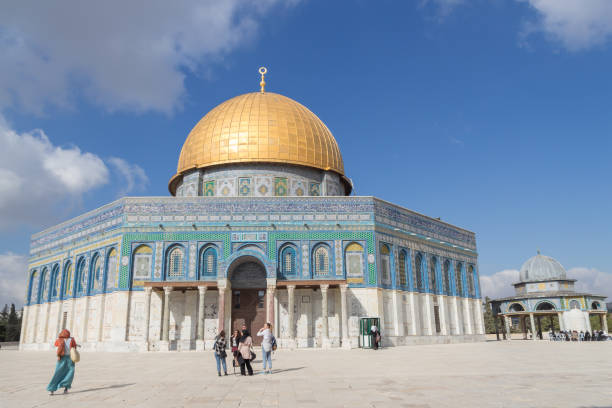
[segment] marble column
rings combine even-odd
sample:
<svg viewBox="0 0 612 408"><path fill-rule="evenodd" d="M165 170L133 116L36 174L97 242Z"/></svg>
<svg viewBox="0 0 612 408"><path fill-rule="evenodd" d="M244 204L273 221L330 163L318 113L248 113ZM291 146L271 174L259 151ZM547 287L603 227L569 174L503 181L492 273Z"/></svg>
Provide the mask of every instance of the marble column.
<svg viewBox="0 0 612 408"><path fill-rule="evenodd" d="M149 337L150 315L151 298L152 292L152 287L144 287L145 297L144 320L144 326L143 330L144 336L144 342L143 351L149 351Z"/></svg>
<svg viewBox="0 0 612 408"><path fill-rule="evenodd" d="M465 334L469 334L469 335L473 334L472 325L472 318L470 310L469 299L467 298L463 298L463 309L464 311L463 315L465 323Z"/></svg>
<svg viewBox="0 0 612 408"><path fill-rule="evenodd" d="M351 344L348 331L348 317L347 295L348 285L343 283L340 287L341 309L341 331L342 329L341 339L342 347L346 349L351 349Z"/></svg>
<svg viewBox="0 0 612 408"><path fill-rule="evenodd" d="M203 351L205 347L205 295L207 290L207 286L199 286L198 289L199 296L198 305L197 324L197 328L196 351Z"/></svg>
<svg viewBox="0 0 612 408"><path fill-rule="evenodd" d="M463 333L461 323L459 320L458 297L453 297L452 300L452 317L454 321L455 332L453 333L456 335L460 335Z"/></svg>
<svg viewBox="0 0 612 408"><path fill-rule="evenodd" d="M511 318L508 316L504 316L505 328L506 334L506 338L507 340L511 340Z"/></svg>
<svg viewBox="0 0 612 408"><path fill-rule="evenodd" d="M20 333L20 343L22 344L26 344L27 326L29 316L29 312L30 306L25 306L22 318L22 325Z"/></svg>
<svg viewBox="0 0 612 408"><path fill-rule="evenodd" d="M606 333L608 333L608 326L607 317L607 313L606 313L602 315L603 319L603 321L602 325L603 329L602 330Z"/></svg>
<svg viewBox="0 0 612 408"><path fill-rule="evenodd" d="M288 301L287 305L288 311L288 324L287 331L288 333L289 347L292 348L296 347L295 341L294 322L295 292L295 285L287 285L288 297Z"/></svg>
<svg viewBox="0 0 612 408"><path fill-rule="evenodd" d="M226 287L218 286L218 322L217 333L225 329L225 303Z"/></svg>
<svg viewBox="0 0 612 408"><path fill-rule="evenodd" d="M445 303L445 297L442 295L437 295L438 297L438 306L439 314L440 326L441 330L440 335L441 335L445 336L449 334L447 328L446 308Z"/></svg>
<svg viewBox="0 0 612 408"><path fill-rule="evenodd" d="M87 295L84 302L85 303L84 308L82 324L83 324L81 340L83 344L87 342L88 330L89 308L90 297L91 296Z"/></svg>
<svg viewBox="0 0 612 408"><path fill-rule="evenodd" d="M274 307L275 291L276 287L277 286L268 284L267 287L266 297L267 319L266 321L270 323L270 324L274 324Z"/></svg>
<svg viewBox="0 0 612 408"><path fill-rule="evenodd" d="M593 331L591 325L590 318L590 314L588 312L584 312L586 321L586 326L588 331L592 332Z"/></svg>
<svg viewBox="0 0 612 408"><path fill-rule="evenodd" d="M97 342L100 343L103 341L103 327L104 323L105 305L105 301L106 295L107 294L103 293L100 295L99 308L99 320L98 325Z"/></svg>
<svg viewBox="0 0 612 408"><path fill-rule="evenodd" d="M325 284L320 286L321 294L322 298L322 302L321 306L322 316L321 340L323 348L329 348L330 346L328 324L328 291L329 285Z"/></svg>
<svg viewBox="0 0 612 408"><path fill-rule="evenodd" d="M417 334L417 329L416 325L417 323L415 303L415 296L413 292L410 292L409 296L410 308L409 306L410 318L409 335L416 336Z"/></svg>
<svg viewBox="0 0 612 408"><path fill-rule="evenodd" d="M170 312L170 295L173 289L172 287L163 287L164 293L164 301L162 321L162 340L160 343L160 351L169 351L169 334Z"/></svg>
<svg viewBox="0 0 612 408"><path fill-rule="evenodd" d="M532 340L537 340L537 330L536 328L534 314L532 313L529 314L530 318L530 322L532 333Z"/></svg>
<svg viewBox="0 0 612 408"><path fill-rule="evenodd" d="M521 331L523 334L523 339L526 340L527 338L526 319L526 317L522 316L520 318L520 323Z"/></svg>

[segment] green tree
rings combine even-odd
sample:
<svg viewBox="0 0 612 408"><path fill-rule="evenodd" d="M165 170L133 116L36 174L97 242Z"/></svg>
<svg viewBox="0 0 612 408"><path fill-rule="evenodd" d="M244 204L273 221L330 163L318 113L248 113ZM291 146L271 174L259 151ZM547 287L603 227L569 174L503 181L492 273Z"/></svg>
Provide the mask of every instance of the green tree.
<svg viewBox="0 0 612 408"><path fill-rule="evenodd" d="M483 304L484 310L484 317L485 333L490 334L495 334L495 323L490 301L490 299L487 295Z"/></svg>
<svg viewBox="0 0 612 408"><path fill-rule="evenodd" d="M21 318L17 315L14 304L11 304L10 311L8 317L6 335L6 341L19 341L20 335L20 331L21 327L20 326Z"/></svg>
<svg viewBox="0 0 612 408"><path fill-rule="evenodd" d="M6 337L7 327L8 322L9 310L8 305L5 304L4 308L3 308L1 313L0 311L0 341L6 341Z"/></svg>

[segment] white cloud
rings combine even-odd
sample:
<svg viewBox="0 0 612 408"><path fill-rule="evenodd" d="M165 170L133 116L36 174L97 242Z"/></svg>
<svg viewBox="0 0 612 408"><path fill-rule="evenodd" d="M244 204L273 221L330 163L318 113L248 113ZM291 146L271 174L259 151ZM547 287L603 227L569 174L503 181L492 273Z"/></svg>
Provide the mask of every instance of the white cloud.
<svg viewBox="0 0 612 408"><path fill-rule="evenodd" d="M421 0L420 7L424 7L431 6L435 9L437 16L440 21L449 15L456 7L460 5L465 4L466 0Z"/></svg>
<svg viewBox="0 0 612 408"><path fill-rule="evenodd" d="M559 42L570 51L584 50L607 42L612 37L612 1L608 0L518 0L528 2L538 15L537 21L526 24L522 35L528 36L534 32L542 32L550 38Z"/></svg>
<svg viewBox="0 0 612 408"><path fill-rule="evenodd" d="M39 226L43 223L47 224L58 217L66 217L71 207L75 207L74 203L79 203L83 194L108 183L112 174L105 162L95 154L81 151L77 146L63 147L54 145L42 130L20 133L14 131L0 115L0 199L0 230L24 224ZM109 161L123 181L112 184L121 186L120 190L125 194L142 185L146 185L147 178L142 168L118 158L111 158Z"/></svg>
<svg viewBox="0 0 612 408"><path fill-rule="evenodd" d="M577 279L575 286L576 291L589 293L599 295L604 295L608 297L607 302L612 302L612 273L603 272L593 268L579 267L575 267L568 270L567 273L568 278Z"/></svg>
<svg viewBox="0 0 612 408"><path fill-rule="evenodd" d="M131 164L120 158L113 157L107 160L124 179L118 194L119 196L123 196L132 191L142 191L149 181L145 171L139 166L135 164Z"/></svg>
<svg viewBox="0 0 612 408"><path fill-rule="evenodd" d="M187 0L176 2L161 0L149 0L86 2L75 0L60 0L52 2L37 2L17 1L2 7L0 18L0 108L15 105L32 112L42 112L47 105L69 107L73 105L76 91L81 91L95 103L111 111L118 110L144 111L151 110L170 112L180 105L185 91L184 85L185 71L201 73L212 63L220 61L225 54L254 38L258 28L257 20L272 7L280 3L293 6L298 0L262 0L255 2L244 0Z"/></svg>
<svg viewBox="0 0 612 408"><path fill-rule="evenodd" d="M503 270L492 275L481 275L480 277L481 291L482 297L499 298L513 295L515 293L512 284L518 282L519 278L519 270L510 269L508 270Z"/></svg>
<svg viewBox="0 0 612 408"><path fill-rule="evenodd" d="M9 252L0 254L0 310L6 304L15 303L16 307L20 308L24 303L27 278L27 260L26 256L16 254Z"/></svg>
<svg viewBox="0 0 612 408"><path fill-rule="evenodd" d="M608 296L607 302L612 302L612 274L600 271L593 268L579 267L575 267L567 270L567 277L573 279L577 279L575 286L575 291ZM519 270L504 270L491 275L480 275L481 291L483 297L497 298L515 295L513 284L519 281Z"/></svg>

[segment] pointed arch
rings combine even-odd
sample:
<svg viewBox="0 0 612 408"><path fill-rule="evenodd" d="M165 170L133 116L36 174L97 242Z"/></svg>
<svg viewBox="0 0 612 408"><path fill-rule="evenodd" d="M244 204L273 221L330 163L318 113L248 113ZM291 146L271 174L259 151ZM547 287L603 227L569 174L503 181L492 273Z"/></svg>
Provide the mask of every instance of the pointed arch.
<svg viewBox="0 0 612 408"><path fill-rule="evenodd" d="M103 273L102 266L102 259L101 254L97 252L92 256L91 267L89 282L89 287L88 289L90 293L95 292L99 292L102 288Z"/></svg>
<svg viewBox="0 0 612 408"><path fill-rule="evenodd" d="M27 303L30 304L35 302L38 290L38 271L35 269L30 272L29 288L28 290Z"/></svg>
<svg viewBox="0 0 612 408"><path fill-rule="evenodd" d="M153 267L153 251L150 246L145 244L141 244L133 251L132 268L132 282L139 281L147 280L151 279Z"/></svg>
<svg viewBox="0 0 612 408"><path fill-rule="evenodd" d="M380 268L381 280L383 284L391 284L391 252L390 248L387 244L380 242Z"/></svg>
<svg viewBox="0 0 612 408"><path fill-rule="evenodd" d="M73 265L71 261L66 261L62 277L62 285L61 298L64 299L72 294L73 288Z"/></svg>
<svg viewBox="0 0 612 408"><path fill-rule="evenodd" d="M358 243L352 242L346 246L345 251L345 263L346 273L347 277L354 278L363 278L364 272L364 249L362 245Z"/></svg>
<svg viewBox="0 0 612 408"><path fill-rule="evenodd" d="M417 288L419 291L423 291L425 289L423 277L423 255L419 252L417 252L415 256L415 266L414 270L415 278L417 284Z"/></svg>
<svg viewBox="0 0 612 408"><path fill-rule="evenodd" d="M179 279L184 278L185 274L185 250L183 246L179 244L174 244L169 247L166 251L166 258L165 279Z"/></svg>
<svg viewBox="0 0 612 408"><path fill-rule="evenodd" d="M399 252L398 257L399 282L399 286L406 287L408 283L407 274L407 266L406 264L408 257L407 253L405 249L401 249Z"/></svg>
<svg viewBox="0 0 612 408"><path fill-rule="evenodd" d="M113 246L108 252L106 259L105 269L104 267L103 290L115 288L118 282L118 251Z"/></svg>
<svg viewBox="0 0 612 408"><path fill-rule="evenodd" d="M437 280L437 274L438 260L435 255L431 255L429 264L428 273L428 280L429 288L430 292L434 293L438 293Z"/></svg>
<svg viewBox="0 0 612 408"><path fill-rule="evenodd" d="M447 295L451 295L451 265L450 260L446 259L444 262L443 267L443 293Z"/></svg>
<svg viewBox="0 0 612 408"><path fill-rule="evenodd" d="M279 271L283 277L296 277L298 274L296 258L297 258L297 250L294 244L287 243L282 246L280 251L279 264Z"/></svg>
<svg viewBox="0 0 612 408"><path fill-rule="evenodd" d="M55 264L52 269L51 275L50 286L50 298L55 300L58 296L60 292L60 285L59 264Z"/></svg>
<svg viewBox="0 0 612 408"><path fill-rule="evenodd" d="M77 266L75 278L75 292L75 296L79 296L83 294L86 287L86 272L85 268L86 264L86 261L84 257L80 257L77 262Z"/></svg>
<svg viewBox="0 0 612 408"><path fill-rule="evenodd" d="M312 256L313 274L315 278L317 277L328 276L331 274L330 255L330 250L327 244L322 243L316 245L313 249Z"/></svg>
<svg viewBox="0 0 612 408"><path fill-rule="evenodd" d="M49 277L48 268L44 267L41 272L39 287L38 300L39 304L40 303L48 301L48 293L49 281L48 283Z"/></svg>
<svg viewBox="0 0 612 408"><path fill-rule="evenodd" d="M210 244L205 246L201 249L200 256L200 279L208 277L216 277L218 273L218 251L216 245ZM261 250L260 248L257 249Z"/></svg>
<svg viewBox="0 0 612 408"><path fill-rule="evenodd" d="M463 297L464 295L463 284L462 273L463 267L463 263L461 262L457 262L455 266L455 274L456 292L456 296Z"/></svg>

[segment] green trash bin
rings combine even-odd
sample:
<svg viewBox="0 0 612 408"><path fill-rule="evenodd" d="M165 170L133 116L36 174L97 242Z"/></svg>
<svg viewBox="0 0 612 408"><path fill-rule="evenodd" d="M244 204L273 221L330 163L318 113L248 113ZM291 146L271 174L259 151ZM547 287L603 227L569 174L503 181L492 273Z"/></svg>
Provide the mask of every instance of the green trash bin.
<svg viewBox="0 0 612 408"><path fill-rule="evenodd" d="M380 318L376 317L366 317L360 318L359 343L360 348L373 348L374 339L371 333L371 327L375 325L380 332Z"/></svg>

